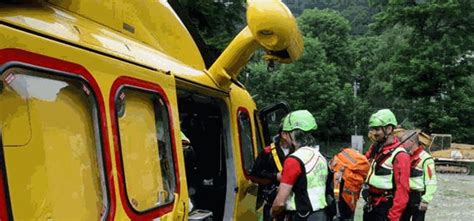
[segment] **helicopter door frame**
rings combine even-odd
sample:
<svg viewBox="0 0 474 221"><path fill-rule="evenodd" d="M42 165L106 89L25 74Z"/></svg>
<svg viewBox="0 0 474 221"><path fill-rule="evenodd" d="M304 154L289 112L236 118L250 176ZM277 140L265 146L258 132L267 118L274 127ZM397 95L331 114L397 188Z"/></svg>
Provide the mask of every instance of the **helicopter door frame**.
<svg viewBox="0 0 474 221"><path fill-rule="evenodd" d="M286 114L290 113L291 109L288 103L284 101L281 101L281 102L267 106L261 109L259 115L260 120L262 129L262 133L264 140L264 145L267 146L271 144L272 142L272 138L270 133L269 124L269 115L276 112L281 110ZM281 121L281 119L278 120Z"/></svg>
<svg viewBox="0 0 474 221"><path fill-rule="evenodd" d="M109 102L111 127L114 137L113 148L114 148L119 188L119 197L122 202L122 205L128 217L133 220L145 220L159 218L167 214L172 213L175 209L179 209L177 202L181 202L181 186L180 179L177 147L176 142L174 121L178 119L173 115L174 111L165 89L158 84L151 82L127 76L120 76L114 80L113 84L110 91ZM168 117L168 133L171 144L171 152L173 163L174 181L175 189L173 194L177 194L178 197L173 197L171 202L167 202L166 204L157 206L141 211L136 210L130 202L126 187L125 171L124 164L122 145L120 138L120 131L118 117L116 111L116 102L124 88L134 90L146 94L146 93L155 95L160 97L164 103Z"/></svg>

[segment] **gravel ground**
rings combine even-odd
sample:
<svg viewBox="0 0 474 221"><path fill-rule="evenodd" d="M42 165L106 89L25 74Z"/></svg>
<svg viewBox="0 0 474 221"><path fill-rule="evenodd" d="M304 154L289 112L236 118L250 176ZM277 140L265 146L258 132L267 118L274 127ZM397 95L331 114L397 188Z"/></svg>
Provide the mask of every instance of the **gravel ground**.
<svg viewBox="0 0 474 221"><path fill-rule="evenodd" d="M455 221L474 220L474 175L467 176L457 175L438 174L438 190L430 206L429 206L425 220L430 221L442 221L446 220ZM356 221L362 221L362 214L363 200L359 200L358 204L358 208L356 212Z"/></svg>

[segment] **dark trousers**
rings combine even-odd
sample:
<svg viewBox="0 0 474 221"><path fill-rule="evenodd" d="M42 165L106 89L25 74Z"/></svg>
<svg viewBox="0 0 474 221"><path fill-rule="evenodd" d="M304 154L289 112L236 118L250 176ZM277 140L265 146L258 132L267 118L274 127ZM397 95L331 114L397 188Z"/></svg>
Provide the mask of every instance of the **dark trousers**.
<svg viewBox="0 0 474 221"><path fill-rule="evenodd" d="M335 218L339 218L336 220L346 221L353 220L354 215L354 211L352 211L349 205L343 200L337 203L336 203L334 199L328 206L326 210L327 212L328 220L335 220ZM339 208L340 217L337 217L337 213L336 204Z"/></svg>
<svg viewBox="0 0 474 221"><path fill-rule="evenodd" d="M420 211L419 209L419 205L421 201L421 196L425 193L415 191L411 191L409 201L405 210L401 217L400 221L410 221L410 217L412 221L424 221L425 219L425 215L426 211Z"/></svg>
<svg viewBox="0 0 474 221"><path fill-rule="evenodd" d="M265 203L263 209L263 221L274 221L274 219L272 218L270 213L272 205L273 204ZM281 215L275 219L277 221L284 221L285 219L285 214L283 214Z"/></svg>
<svg viewBox="0 0 474 221"><path fill-rule="evenodd" d="M318 210L311 213L312 212L296 212L292 213L292 221L327 221L327 217L325 209L320 209L322 210Z"/></svg>
<svg viewBox="0 0 474 221"><path fill-rule="evenodd" d="M388 213L393 204L392 198L389 198L389 200L385 202L381 202L377 205L376 206L372 206L368 203L364 208L363 221L384 221L388 220Z"/></svg>

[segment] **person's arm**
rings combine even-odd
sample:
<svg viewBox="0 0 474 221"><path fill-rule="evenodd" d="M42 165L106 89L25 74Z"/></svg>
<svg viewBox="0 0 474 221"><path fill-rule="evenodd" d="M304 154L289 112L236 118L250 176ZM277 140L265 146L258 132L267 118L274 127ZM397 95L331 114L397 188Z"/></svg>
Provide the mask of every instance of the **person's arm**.
<svg viewBox="0 0 474 221"><path fill-rule="evenodd" d="M394 160L393 167L394 178L395 188L393 201L393 205L390 209L388 214L388 218L392 221L396 221L400 220L400 218L406 207L409 199L409 191L410 191L409 187L410 167L410 156L406 152L402 152L397 154Z"/></svg>
<svg viewBox="0 0 474 221"><path fill-rule="evenodd" d="M295 184L298 178L302 171L299 162L295 159L290 157L285 160L281 177L281 182L278 191L277 195L273 203L271 210L271 215L274 217L278 216L283 210L284 212L286 202L291 193L293 185Z"/></svg>
<svg viewBox="0 0 474 221"><path fill-rule="evenodd" d="M285 183L281 183L278 189L278 193L274 201L273 202L271 209L271 213L272 217L276 217L280 214L285 210L285 204L288 198L291 193L293 185L290 185Z"/></svg>
<svg viewBox="0 0 474 221"><path fill-rule="evenodd" d="M265 151L260 152L256 159L252 168L249 175L250 180L255 183L263 185L267 185L277 180L277 174L273 172L268 171L267 167L269 163L273 163L274 162L269 162L271 153L268 153L270 152L263 150Z"/></svg>
<svg viewBox="0 0 474 221"><path fill-rule="evenodd" d="M423 166L424 175L425 193L422 197L422 203L423 203L427 204L423 206L427 206L430 203L433 197L433 196L437 189L437 182L435 168L435 164L433 159L427 159Z"/></svg>

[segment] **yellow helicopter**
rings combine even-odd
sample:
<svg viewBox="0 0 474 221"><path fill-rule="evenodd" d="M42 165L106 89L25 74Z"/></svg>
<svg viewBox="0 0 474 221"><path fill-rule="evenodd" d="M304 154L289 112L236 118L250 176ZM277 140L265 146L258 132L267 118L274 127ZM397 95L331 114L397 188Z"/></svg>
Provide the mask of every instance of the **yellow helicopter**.
<svg viewBox="0 0 474 221"><path fill-rule="evenodd" d="M234 39L210 68L206 69L201 54L186 28L166 1L136 0L40 0L18 1L0 1L0 220L255 220L255 185L248 180L248 172L260 147L270 142L271 123L279 121L277 114L288 111L288 106L280 104L259 111L245 87L237 80L238 74L258 47L266 51L265 60L291 64L303 52L303 41L292 14L280 0L247 0L247 25ZM187 148L182 145L181 131L190 140L195 156L192 162L187 162L185 155ZM191 163L192 174L186 171Z"/></svg>

